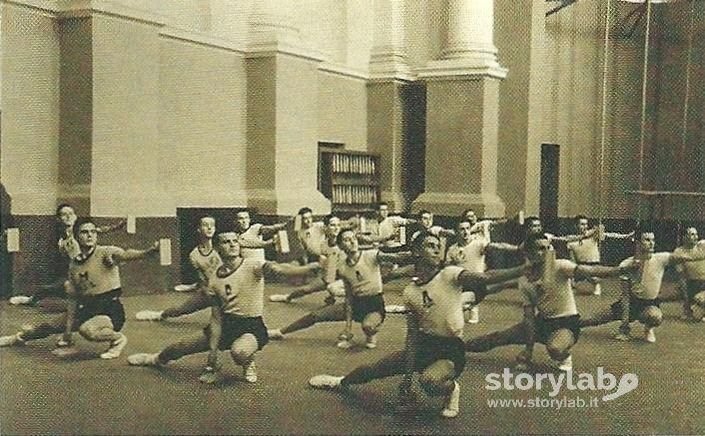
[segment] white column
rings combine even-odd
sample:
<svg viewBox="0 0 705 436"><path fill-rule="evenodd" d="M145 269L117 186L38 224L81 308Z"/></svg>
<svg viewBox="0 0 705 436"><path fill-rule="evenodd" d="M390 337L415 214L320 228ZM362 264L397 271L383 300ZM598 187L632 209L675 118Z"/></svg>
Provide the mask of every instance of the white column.
<svg viewBox="0 0 705 436"><path fill-rule="evenodd" d="M249 52L278 51L302 47L300 32L293 22L289 9L294 2L277 0L256 0L251 3L251 9L248 18L248 41L247 46Z"/></svg>
<svg viewBox="0 0 705 436"><path fill-rule="evenodd" d="M448 24L446 42L440 60L430 62L427 67L422 69L419 73L420 77L434 77L458 75L482 75L500 78L506 77L507 71L498 64L497 57L497 49L494 44L493 38L494 18L494 0L448 0Z"/></svg>
<svg viewBox="0 0 705 436"><path fill-rule="evenodd" d="M448 28L447 39L443 54L444 58L477 58L496 63L497 50L493 41L493 0L448 0Z"/></svg>
<svg viewBox="0 0 705 436"><path fill-rule="evenodd" d="M410 80L414 78L407 63L404 28L405 0L374 0L374 22L373 44L369 66L371 79L395 79Z"/></svg>

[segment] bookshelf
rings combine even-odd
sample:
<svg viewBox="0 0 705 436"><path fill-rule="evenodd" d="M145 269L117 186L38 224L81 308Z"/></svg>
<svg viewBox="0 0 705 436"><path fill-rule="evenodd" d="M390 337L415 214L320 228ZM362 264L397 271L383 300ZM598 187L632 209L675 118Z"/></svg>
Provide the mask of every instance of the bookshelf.
<svg viewBox="0 0 705 436"><path fill-rule="evenodd" d="M362 152L344 150L338 147L334 149L322 146L319 152L319 189L332 203L332 209L336 212L362 212L373 210L375 205L380 200L380 185L379 181L380 161L379 155Z"/></svg>

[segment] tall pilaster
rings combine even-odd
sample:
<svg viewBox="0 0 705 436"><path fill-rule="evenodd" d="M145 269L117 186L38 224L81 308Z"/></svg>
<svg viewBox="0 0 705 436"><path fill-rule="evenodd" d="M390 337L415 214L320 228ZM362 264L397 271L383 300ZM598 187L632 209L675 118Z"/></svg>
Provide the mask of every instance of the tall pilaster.
<svg viewBox="0 0 705 436"><path fill-rule="evenodd" d="M291 215L304 205L311 207L316 214L329 213L331 204L317 189L318 128L317 107L318 68L321 58L302 43L297 26L293 24L288 9L295 3L273 0L262 0L254 3L249 15L246 61L247 91L247 186L248 206L257 208L260 213Z"/></svg>
<svg viewBox="0 0 705 436"><path fill-rule="evenodd" d="M375 18L372 49L369 63L370 81L368 85L368 142L370 151L381 154L381 164L382 200L389 202L392 210L399 211L406 209L409 200L406 196L403 184L403 163L406 138L405 129L411 108L406 107L405 103L410 81L415 79L407 62L404 29L405 0L374 0Z"/></svg>
<svg viewBox="0 0 705 436"><path fill-rule="evenodd" d="M427 82L426 176L425 192L416 199L412 206L414 210L425 209L453 214L460 213L465 207L472 207L485 216L499 216L504 214L504 204L497 194L497 152L499 97L499 83L508 73L497 62L497 50L493 42L493 0L448 0L447 36L441 59L433 61L418 71L419 77Z"/></svg>

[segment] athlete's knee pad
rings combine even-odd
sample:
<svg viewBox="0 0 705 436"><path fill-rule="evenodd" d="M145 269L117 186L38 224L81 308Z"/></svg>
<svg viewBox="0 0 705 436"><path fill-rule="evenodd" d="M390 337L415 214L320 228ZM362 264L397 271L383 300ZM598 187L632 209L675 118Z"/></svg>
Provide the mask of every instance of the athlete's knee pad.
<svg viewBox="0 0 705 436"><path fill-rule="evenodd" d="M705 307L705 291L704 291L697 294L693 297L693 304L695 304L699 306Z"/></svg>

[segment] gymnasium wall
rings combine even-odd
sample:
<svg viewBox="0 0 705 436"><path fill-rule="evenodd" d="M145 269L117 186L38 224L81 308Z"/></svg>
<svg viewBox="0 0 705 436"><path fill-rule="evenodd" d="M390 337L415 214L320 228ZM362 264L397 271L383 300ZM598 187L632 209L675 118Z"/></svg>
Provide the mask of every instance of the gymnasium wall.
<svg viewBox="0 0 705 436"><path fill-rule="evenodd" d="M246 205L245 191L246 133L246 88L245 63L242 55L226 48L215 47L162 35L159 56L159 115L158 119L159 137L159 184L171 202L169 206L172 213L177 206L206 207L224 205Z"/></svg>
<svg viewBox="0 0 705 436"><path fill-rule="evenodd" d="M424 83L371 98L366 74L374 39L373 0L303 0L286 11L304 42L306 55L245 58L248 2L122 0L110 3L116 10L91 10L60 16L43 9L3 1L1 26L0 105L2 112L2 183L12 198L12 215L21 231L22 252L13 257L14 282L24 287L47 281L54 251L53 214L58 201L72 201L80 214L92 214L111 222L128 214L139 216L137 236L120 231L105 238L106 242L143 247L158 237L170 237L174 243L174 259L178 259L177 207L219 208L255 205L260 188L265 202L274 188L292 193L315 185L317 141L343 142L352 150L368 150L369 127L393 119L423 121L410 107L425 107ZM495 39L501 65L510 69L507 78L500 83L498 189L511 215L521 209L537 213L541 142L561 145L560 216L600 214L599 178L605 1L583 0L546 19L544 1L496 2ZM686 82L683 67L687 53L688 1L655 7L651 65L648 94L645 188L705 191L705 38L705 2L696 2L696 26L691 68L687 146L682 149L680 139ZM643 28L638 26L633 36L610 39L603 202L605 217L620 219L637 215L635 201L624 192L637 187ZM406 0L404 23L407 63L419 68L440 56L445 36L444 1ZM403 166L401 187L413 199L423 181L408 150L424 150L424 131L402 127L406 149L385 150ZM163 269L150 260L139 275L125 270L127 292L157 290L178 279L178 266ZM612 23L622 20L636 5L613 0ZM370 107L394 108L400 112L368 121ZM297 209L302 200L294 194L282 209ZM678 203L662 209L676 215L689 209Z"/></svg>
<svg viewBox="0 0 705 436"><path fill-rule="evenodd" d="M156 24L103 14L93 14L93 171L91 187L91 214L99 216L124 216L130 214L141 216L167 216L173 214L172 208L159 183L160 165L158 142L159 96L159 55L160 49L159 28Z"/></svg>
<svg viewBox="0 0 705 436"><path fill-rule="evenodd" d="M332 72L318 71L318 137L320 141L344 143L347 149L363 151L367 149L367 81L361 78Z"/></svg>
<svg viewBox="0 0 705 436"><path fill-rule="evenodd" d="M546 19L547 63L543 72L553 84L549 91L550 100L545 115L546 134L543 141L561 145L560 216L570 216L580 213L598 217L600 211L600 172L602 80L606 2L587 0L575 4ZM685 90L685 74L688 22L690 2L653 6L647 78L647 101L642 188L651 190L702 191L702 175L705 171L702 121L704 92L703 85L703 55L705 43L701 36L705 22L702 2L696 2L695 35L691 69L690 110L687 145L684 152L680 150ZM639 189L642 84L645 17L629 32L634 20L626 18L637 5L623 2L612 2L607 81L607 100L602 204L605 216L613 218L649 217L653 206L655 217L685 217L702 220L705 216L705 207L700 207L691 199L668 202L640 201L625 191Z"/></svg>
<svg viewBox="0 0 705 436"><path fill-rule="evenodd" d="M0 167L3 183L13 200L13 214L34 215L53 214L56 203L58 181L59 101L60 55L59 47L60 41L55 22L50 16L33 12L11 4L2 3L2 42L4 57L2 65L3 70L2 93L2 160ZM14 55L6 56L11 51Z"/></svg>
<svg viewBox="0 0 705 436"><path fill-rule="evenodd" d="M507 215L513 215L523 210L530 214L538 214L539 206L540 146L545 136L544 113L547 106L547 97L551 82L543 74L546 62L544 5L530 0L517 0L495 8L495 43L498 49L500 64L509 70L507 76L500 85L498 148L498 194L505 203Z"/></svg>
<svg viewBox="0 0 705 436"><path fill-rule="evenodd" d="M655 22L654 32L661 37L654 42L655 46L654 61L660 66L656 71L654 104L657 110L654 131L654 139L648 163L650 177L648 183L658 190L705 191L705 139L702 120L705 113L705 40L702 36L705 31L705 5L701 2L681 2L673 5L662 13ZM690 21L691 6L694 7L692 46L689 53ZM683 204L676 204L677 212L684 213ZM658 171L665 166L674 171ZM705 205L700 215L705 217ZM686 87L688 99L686 115Z"/></svg>

